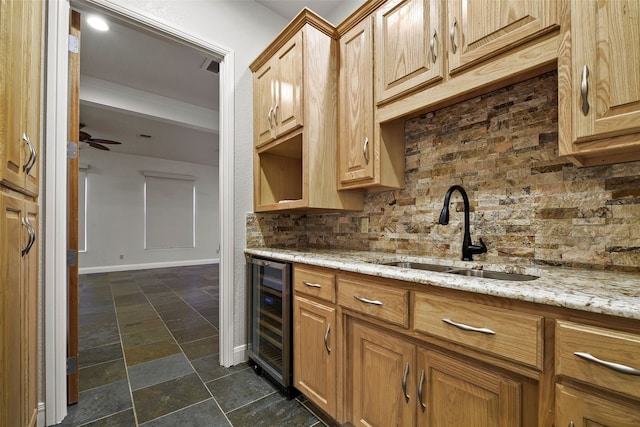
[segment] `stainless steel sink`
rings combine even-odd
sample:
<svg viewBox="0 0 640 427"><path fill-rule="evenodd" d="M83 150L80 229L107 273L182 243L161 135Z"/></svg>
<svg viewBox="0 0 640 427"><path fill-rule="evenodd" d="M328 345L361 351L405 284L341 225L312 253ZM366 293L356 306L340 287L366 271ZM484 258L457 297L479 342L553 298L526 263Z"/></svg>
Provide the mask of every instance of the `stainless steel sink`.
<svg viewBox="0 0 640 427"><path fill-rule="evenodd" d="M463 269L457 269L453 270L447 271L447 273L465 276L470 277L477 277L482 278L502 280L521 281L525 281L534 280L538 278L537 276L520 274L491 271L485 270Z"/></svg>
<svg viewBox="0 0 640 427"><path fill-rule="evenodd" d="M450 271L453 267L447 266L434 264L420 263L408 262L404 262L398 261L400 262L396 262L382 263L381 265L391 266L403 268L422 270L438 272L446 272Z"/></svg>

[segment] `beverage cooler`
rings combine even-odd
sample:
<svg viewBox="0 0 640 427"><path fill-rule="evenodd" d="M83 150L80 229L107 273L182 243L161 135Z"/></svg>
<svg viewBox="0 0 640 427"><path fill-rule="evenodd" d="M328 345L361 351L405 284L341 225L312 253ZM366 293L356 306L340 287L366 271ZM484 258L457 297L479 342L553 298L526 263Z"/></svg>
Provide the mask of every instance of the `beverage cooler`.
<svg viewBox="0 0 640 427"><path fill-rule="evenodd" d="M292 303L291 280L291 264L253 257L247 257L248 305L248 356L256 371L263 374L279 384L289 398L293 393L292 380Z"/></svg>

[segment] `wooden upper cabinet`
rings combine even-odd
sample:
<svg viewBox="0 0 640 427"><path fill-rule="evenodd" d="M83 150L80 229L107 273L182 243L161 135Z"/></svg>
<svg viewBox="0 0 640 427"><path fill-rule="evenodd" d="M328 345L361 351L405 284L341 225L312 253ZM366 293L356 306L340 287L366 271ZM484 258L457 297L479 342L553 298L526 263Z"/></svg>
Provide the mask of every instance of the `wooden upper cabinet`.
<svg viewBox="0 0 640 427"><path fill-rule="evenodd" d="M31 1L5 2L2 7L2 24L0 28L0 73L3 77L0 81L0 179L3 184L30 195L37 195L39 186L40 117L41 106L40 99L41 69L42 7L39 2Z"/></svg>
<svg viewBox="0 0 640 427"><path fill-rule="evenodd" d="M303 94L303 59L302 54L303 31L299 31L265 64L254 73L254 138L257 147L271 141L303 125L303 105L301 101Z"/></svg>
<svg viewBox="0 0 640 427"><path fill-rule="evenodd" d="M448 0L447 38L449 65L449 73L453 74L466 68L535 38L542 34L558 26L557 0Z"/></svg>
<svg viewBox="0 0 640 427"><path fill-rule="evenodd" d="M372 20L368 17L343 35L340 40L339 103L339 171L341 184L347 184L356 181L370 180L374 179L374 164L377 151L375 146L374 131L373 85L373 65Z"/></svg>
<svg viewBox="0 0 640 427"><path fill-rule="evenodd" d="M384 4L375 14L375 96L377 104L392 99L409 91L442 79L444 62L442 56L443 37L441 12L444 11L440 0L392 0Z"/></svg>
<svg viewBox="0 0 640 427"><path fill-rule="evenodd" d="M640 2L628 0L607 1L585 0L572 0L569 19L563 25L567 32L566 37L570 42L562 45L559 59L560 155L572 155L576 163L587 166L625 161L640 160L640 48Z"/></svg>

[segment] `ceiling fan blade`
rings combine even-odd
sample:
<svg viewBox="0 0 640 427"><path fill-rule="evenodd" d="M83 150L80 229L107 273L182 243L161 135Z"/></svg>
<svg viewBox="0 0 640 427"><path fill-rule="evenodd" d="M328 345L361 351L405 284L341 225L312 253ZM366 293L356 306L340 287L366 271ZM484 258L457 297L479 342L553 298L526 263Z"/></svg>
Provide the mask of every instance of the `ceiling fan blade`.
<svg viewBox="0 0 640 427"><path fill-rule="evenodd" d="M91 135L83 131L79 131L79 140L81 141L85 141L91 139Z"/></svg>
<svg viewBox="0 0 640 427"><path fill-rule="evenodd" d="M111 150L107 147L101 144L91 141L86 141L91 147L96 148L102 150L109 151Z"/></svg>
<svg viewBox="0 0 640 427"><path fill-rule="evenodd" d="M102 139L96 138L92 138L87 141L88 142L90 142L104 144L121 144L121 142L109 140Z"/></svg>

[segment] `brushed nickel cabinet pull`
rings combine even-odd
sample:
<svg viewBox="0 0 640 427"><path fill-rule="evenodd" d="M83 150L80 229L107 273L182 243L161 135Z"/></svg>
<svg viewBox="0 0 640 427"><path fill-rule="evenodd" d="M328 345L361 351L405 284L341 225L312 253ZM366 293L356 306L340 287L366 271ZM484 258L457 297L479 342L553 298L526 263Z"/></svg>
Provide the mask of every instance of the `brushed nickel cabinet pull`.
<svg viewBox="0 0 640 427"><path fill-rule="evenodd" d="M465 331L476 332L493 335L497 334L493 330L486 328L478 328L455 322L448 318L446 318L442 319L442 321L448 324L456 327L460 329Z"/></svg>
<svg viewBox="0 0 640 427"><path fill-rule="evenodd" d="M422 412L424 413L426 409L426 405L423 402L423 389L425 377L425 373L424 368L421 372L421 374L418 391L418 397Z"/></svg>
<svg viewBox="0 0 640 427"><path fill-rule="evenodd" d="M28 174L34 165L37 157L37 153L31 142L29 137L24 132L22 138L25 141L29 149L30 153L29 158L25 164L23 166L23 172L27 173Z"/></svg>
<svg viewBox="0 0 640 427"><path fill-rule="evenodd" d="M381 301L368 299L368 298L361 297L357 295L354 295L354 298L364 303L369 304L381 306L384 304Z"/></svg>
<svg viewBox="0 0 640 427"><path fill-rule="evenodd" d="M581 91L582 107L582 111L585 116L587 115L590 108L588 101L588 74L589 74L587 65L584 65L582 72L581 83Z"/></svg>
<svg viewBox="0 0 640 427"><path fill-rule="evenodd" d="M308 287L319 288L323 287L320 284L308 282L308 281L303 280L303 282L302 283Z"/></svg>
<svg viewBox="0 0 640 427"><path fill-rule="evenodd" d="M405 366L402 382L402 388L405 400L408 404L410 397L407 393L407 379L409 371L409 363L407 362Z"/></svg>
<svg viewBox="0 0 640 427"><path fill-rule="evenodd" d="M363 149L363 154L365 161L366 165L367 164L369 163L368 146L369 142L368 137L366 137L364 142Z"/></svg>
<svg viewBox="0 0 640 427"><path fill-rule="evenodd" d="M433 63L435 64L436 60L437 60L437 56L435 52L435 40L437 36L437 31L434 30L434 32L430 42L430 49Z"/></svg>
<svg viewBox="0 0 640 427"><path fill-rule="evenodd" d="M455 43L455 32L457 24L457 20L455 17L450 30L450 38L452 50L452 53L456 54L457 48L457 47Z"/></svg>
<svg viewBox="0 0 640 427"><path fill-rule="evenodd" d="M269 110L268 115L267 114L270 129L274 128L273 127L273 118L272 120L273 113L273 108L272 106Z"/></svg>
<svg viewBox="0 0 640 427"><path fill-rule="evenodd" d="M575 427L575 425L573 421L570 421L569 425L567 426L570 427Z"/></svg>
<svg viewBox="0 0 640 427"><path fill-rule="evenodd" d="M620 364L599 359L589 353L579 352L575 352L573 354L586 360L600 365L619 373L636 376L640 376L640 370L624 365Z"/></svg>
<svg viewBox="0 0 640 427"><path fill-rule="evenodd" d="M277 112L279 108L279 106L277 103L274 108L274 111L273 116L275 125L277 126L278 124Z"/></svg>
<svg viewBox="0 0 640 427"><path fill-rule="evenodd" d="M330 354L331 352L331 351L328 345L328 338L330 331L330 324L328 324L327 327L324 337L324 343L327 353Z"/></svg>
<svg viewBox="0 0 640 427"><path fill-rule="evenodd" d="M26 246L21 252L21 256L23 257L27 255L30 251L36 239L36 235L35 230L31 224L29 223L28 218L23 217L22 220L22 224L26 227L29 234L29 240Z"/></svg>

